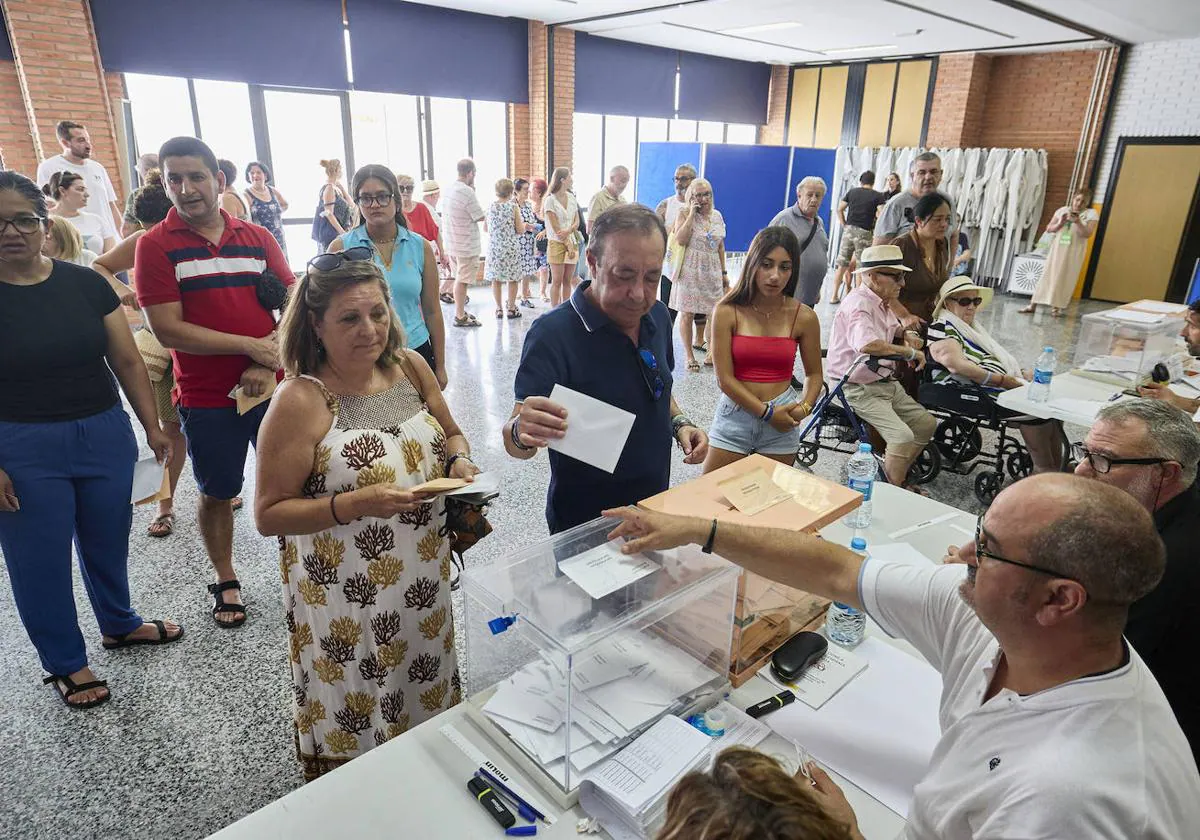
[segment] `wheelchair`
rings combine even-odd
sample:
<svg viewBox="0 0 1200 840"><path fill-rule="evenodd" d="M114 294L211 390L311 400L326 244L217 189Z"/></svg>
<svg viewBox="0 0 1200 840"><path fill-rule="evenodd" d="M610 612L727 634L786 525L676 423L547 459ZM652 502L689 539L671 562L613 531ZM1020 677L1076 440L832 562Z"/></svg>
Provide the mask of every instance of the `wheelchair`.
<svg viewBox="0 0 1200 840"><path fill-rule="evenodd" d="M820 450L852 455L861 443L871 443L877 463L877 480L887 481L882 459L883 442L872 427L857 417L845 396L844 389L850 377L861 364L878 374L881 369L889 370L893 367L884 363L904 360L902 356L890 356L874 357L863 354L857 357L843 377L831 387L824 382L821 394L801 431L797 463L810 468L816 461ZM918 456L908 475L908 481L914 484L925 484L930 482L940 473L942 460L940 450L931 442ZM804 384L793 377L792 385L799 393Z"/></svg>
<svg viewBox="0 0 1200 840"><path fill-rule="evenodd" d="M968 475L978 469L983 470L975 477L973 490L980 503L986 506L997 496L1007 480L1015 481L1030 475L1033 469L1032 457L1018 435L1013 435L1008 426L1019 423L1024 418L1011 416L998 405L995 398L999 391L974 384L958 383L935 384L932 380L933 371L946 369L932 362L919 386L918 402L939 420L932 443L940 453L942 468L956 475ZM996 433L995 447L985 451L982 430Z"/></svg>

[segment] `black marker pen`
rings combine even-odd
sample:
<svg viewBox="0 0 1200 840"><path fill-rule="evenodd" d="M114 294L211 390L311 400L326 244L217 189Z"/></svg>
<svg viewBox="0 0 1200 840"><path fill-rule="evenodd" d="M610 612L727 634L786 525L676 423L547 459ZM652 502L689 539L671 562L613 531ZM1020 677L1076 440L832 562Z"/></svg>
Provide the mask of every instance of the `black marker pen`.
<svg viewBox="0 0 1200 840"><path fill-rule="evenodd" d="M748 715L753 718L759 718L770 712L792 703L796 698L792 691L785 690L780 693L764 700L749 707L745 710Z"/></svg>
<svg viewBox="0 0 1200 840"><path fill-rule="evenodd" d="M512 813L498 797L490 785L478 777L472 777L467 783L468 789L501 827L507 829L515 825L516 819Z"/></svg>

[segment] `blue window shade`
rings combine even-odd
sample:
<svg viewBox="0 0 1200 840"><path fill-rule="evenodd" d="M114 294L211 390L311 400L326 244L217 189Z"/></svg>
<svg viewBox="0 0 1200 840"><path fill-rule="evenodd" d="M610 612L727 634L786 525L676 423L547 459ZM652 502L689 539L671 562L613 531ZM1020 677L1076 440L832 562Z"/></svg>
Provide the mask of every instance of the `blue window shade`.
<svg viewBox="0 0 1200 840"><path fill-rule="evenodd" d="M679 59L680 72L679 117L686 119L761 125L767 122L768 98L771 70L768 64L721 58L681 51Z"/></svg>
<svg viewBox="0 0 1200 840"><path fill-rule="evenodd" d="M528 22L522 19L500 17L390 0L349 0L348 5L354 85L357 90L430 96L521 103L528 102Z"/></svg>
<svg viewBox="0 0 1200 840"><path fill-rule="evenodd" d="M340 4L326 0L203 0L189 3L182 0L92 0L91 9L104 70L263 84L343 90L347 88Z"/></svg>
<svg viewBox="0 0 1200 840"><path fill-rule="evenodd" d="M678 51L590 35L577 31L575 38L575 108L577 112L645 117L670 118L674 116L674 91Z"/></svg>

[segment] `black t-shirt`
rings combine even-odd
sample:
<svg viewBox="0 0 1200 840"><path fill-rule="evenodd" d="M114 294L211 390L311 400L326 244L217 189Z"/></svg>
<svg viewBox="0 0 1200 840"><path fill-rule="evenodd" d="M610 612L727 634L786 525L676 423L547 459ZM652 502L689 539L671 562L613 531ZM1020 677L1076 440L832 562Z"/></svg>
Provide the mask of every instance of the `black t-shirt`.
<svg viewBox="0 0 1200 840"><path fill-rule="evenodd" d="M49 276L40 283L26 287L0 282L0 422L52 422L74 420L98 414L116 405L119 398L115 380L105 360L108 344L103 318L119 307L119 299L103 277L90 269L56 260Z"/></svg>
<svg viewBox="0 0 1200 840"><path fill-rule="evenodd" d="M868 230L873 230L876 223L876 214L878 207L886 203L886 194L864 187L850 189L841 199L847 203L846 219L848 225Z"/></svg>
<svg viewBox="0 0 1200 840"><path fill-rule="evenodd" d="M1196 652L1200 647L1200 554L1196 539L1200 534L1200 492L1195 484L1162 507L1153 515L1159 534L1166 547L1166 568L1162 579L1155 589L1130 607L1124 634L1155 676L1196 756L1200 759L1200 669L1196 664Z"/></svg>

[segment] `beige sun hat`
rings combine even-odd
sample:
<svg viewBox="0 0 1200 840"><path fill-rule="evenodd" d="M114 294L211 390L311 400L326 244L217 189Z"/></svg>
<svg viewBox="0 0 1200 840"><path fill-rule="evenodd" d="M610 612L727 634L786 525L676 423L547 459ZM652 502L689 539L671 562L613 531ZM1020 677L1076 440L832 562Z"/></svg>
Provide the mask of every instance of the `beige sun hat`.
<svg viewBox="0 0 1200 840"><path fill-rule="evenodd" d="M961 275L950 278L941 288L937 297L933 314L935 318L942 312L944 301L949 297L965 292L974 292L976 297L981 297L983 301L979 308L986 306L993 298L993 289L980 286L974 283L970 277L965 275Z"/></svg>
<svg viewBox="0 0 1200 840"><path fill-rule="evenodd" d="M425 196L440 191L440 186L436 180L423 180L421 190L423 196Z"/></svg>
<svg viewBox="0 0 1200 840"><path fill-rule="evenodd" d="M862 252L858 262L858 267L855 273L860 274L880 268L888 268L905 272L913 270L904 265L902 250L896 245L878 245L865 248Z"/></svg>

